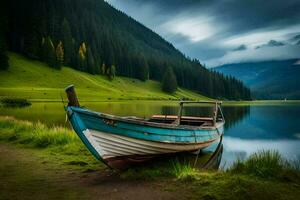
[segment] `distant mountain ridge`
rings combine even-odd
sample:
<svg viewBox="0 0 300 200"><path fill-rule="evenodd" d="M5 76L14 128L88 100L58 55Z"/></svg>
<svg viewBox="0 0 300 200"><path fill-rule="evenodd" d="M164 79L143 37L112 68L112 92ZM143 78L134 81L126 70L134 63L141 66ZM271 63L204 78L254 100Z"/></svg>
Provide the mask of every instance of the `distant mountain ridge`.
<svg viewBox="0 0 300 200"><path fill-rule="evenodd" d="M232 76L241 80L252 90L253 98L266 99L300 99L300 63L298 59L290 59L292 60L274 61L252 62L245 63L229 64L223 65L215 68L216 71Z"/></svg>

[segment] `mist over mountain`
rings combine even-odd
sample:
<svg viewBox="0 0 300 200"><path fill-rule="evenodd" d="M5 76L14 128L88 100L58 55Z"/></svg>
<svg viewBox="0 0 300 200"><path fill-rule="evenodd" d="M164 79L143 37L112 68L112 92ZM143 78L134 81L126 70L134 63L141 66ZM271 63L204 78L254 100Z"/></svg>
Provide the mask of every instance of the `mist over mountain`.
<svg viewBox="0 0 300 200"><path fill-rule="evenodd" d="M241 80L249 87L250 87L253 93L253 98L264 99L300 99L300 63L298 59L290 59L292 60L276 61L252 62L244 63L230 64L219 66L214 69L220 72L232 76Z"/></svg>

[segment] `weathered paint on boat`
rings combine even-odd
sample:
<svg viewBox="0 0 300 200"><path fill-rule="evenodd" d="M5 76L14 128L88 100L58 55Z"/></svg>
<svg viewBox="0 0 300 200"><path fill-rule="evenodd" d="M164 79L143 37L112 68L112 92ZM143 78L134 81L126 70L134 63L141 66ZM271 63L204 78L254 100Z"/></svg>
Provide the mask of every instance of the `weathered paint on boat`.
<svg viewBox="0 0 300 200"><path fill-rule="evenodd" d="M109 166L117 168L122 168L125 163L136 162L140 162L158 155L165 154L170 154L180 152L192 152L206 147L220 138L223 134L223 129L225 121L221 110L219 106L220 102L180 102L179 116L163 116L155 115L149 120L132 117L120 117L98 112L94 112L80 107L73 85L66 88L66 89L69 102L66 108L67 114L72 127L89 150L97 159L101 160ZM182 116L183 103L212 103L215 105L214 118L202 118ZM221 118L218 118L218 110L220 110Z"/></svg>
<svg viewBox="0 0 300 200"><path fill-rule="evenodd" d="M223 122L217 124L213 127L195 127L170 124L163 125L159 123L148 122L136 118L118 117L102 113L93 112L79 107L68 106L67 111L71 124L78 135L89 150L97 159L101 160L110 166L119 168L122 164L122 161L130 162L131 161L140 161L156 155L166 154L189 151L195 151L206 147L218 139L223 133Z"/></svg>

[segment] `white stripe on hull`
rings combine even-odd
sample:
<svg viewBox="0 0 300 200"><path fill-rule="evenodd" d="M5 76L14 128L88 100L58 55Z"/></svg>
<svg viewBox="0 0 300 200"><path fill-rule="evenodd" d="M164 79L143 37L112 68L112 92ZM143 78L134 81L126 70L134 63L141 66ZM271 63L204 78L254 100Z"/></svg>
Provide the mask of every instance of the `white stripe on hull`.
<svg viewBox="0 0 300 200"><path fill-rule="evenodd" d="M169 143L149 141L141 140L118 135L101 132L99 131L86 129L83 133L92 145L100 155L104 159L111 158L121 156L142 155L163 154L179 152L188 151L193 151L204 148L210 145L214 142L214 140L203 143L193 144L185 144Z"/></svg>

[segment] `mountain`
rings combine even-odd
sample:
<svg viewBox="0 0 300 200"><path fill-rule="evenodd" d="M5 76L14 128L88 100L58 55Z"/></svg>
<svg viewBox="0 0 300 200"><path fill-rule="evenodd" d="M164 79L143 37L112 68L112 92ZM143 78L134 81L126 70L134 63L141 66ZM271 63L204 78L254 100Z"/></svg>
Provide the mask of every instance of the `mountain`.
<svg viewBox="0 0 300 200"><path fill-rule="evenodd" d="M179 51L171 44L154 32L125 14L117 10L102 0L29 0L23 1L11 0L7 2L6 15L8 26L5 36L9 50L23 54L30 58L46 62L49 66L59 69L62 64L92 74L105 74L113 78L114 75L135 78L145 81L149 79L161 81L169 67L174 72L179 87L183 87L214 98L235 99L250 99L250 90L238 80L226 77L219 73L206 69L199 61L188 58ZM1 17L5 13L1 12Z"/></svg>
<svg viewBox="0 0 300 200"><path fill-rule="evenodd" d="M232 76L243 81L247 86L251 88L254 98L267 99L300 99L300 66L298 60L292 59L293 60L273 61L256 62L248 63L228 64L220 66L215 68L216 71Z"/></svg>

